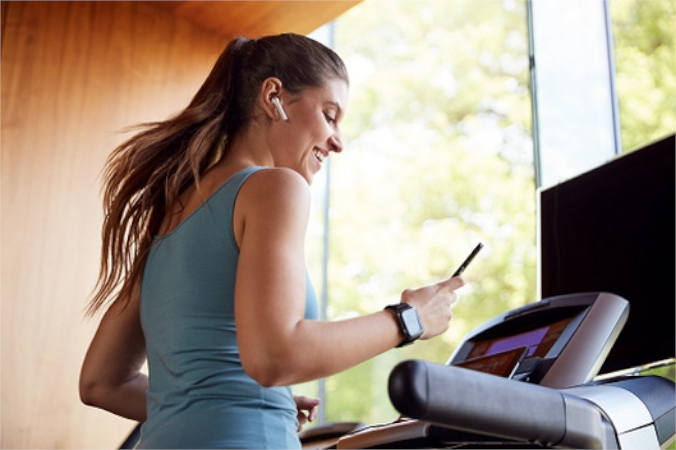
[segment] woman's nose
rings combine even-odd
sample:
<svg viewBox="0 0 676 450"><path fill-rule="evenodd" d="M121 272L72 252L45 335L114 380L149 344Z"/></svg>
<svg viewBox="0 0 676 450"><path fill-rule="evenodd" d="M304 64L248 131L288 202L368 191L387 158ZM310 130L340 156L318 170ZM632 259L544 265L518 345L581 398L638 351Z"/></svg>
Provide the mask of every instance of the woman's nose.
<svg viewBox="0 0 676 450"><path fill-rule="evenodd" d="M333 134L335 135L331 135L328 141L328 146L330 151L336 152L338 153L342 151L343 147L343 146L342 142L338 134Z"/></svg>

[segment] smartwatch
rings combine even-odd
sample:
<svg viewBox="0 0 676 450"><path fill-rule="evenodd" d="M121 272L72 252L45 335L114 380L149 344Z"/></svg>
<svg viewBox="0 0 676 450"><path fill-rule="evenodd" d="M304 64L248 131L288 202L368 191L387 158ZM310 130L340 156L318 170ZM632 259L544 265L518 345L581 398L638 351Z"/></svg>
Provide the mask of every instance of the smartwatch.
<svg viewBox="0 0 676 450"><path fill-rule="evenodd" d="M403 302L398 304L389 305L384 308L387 310L392 310L399 325L400 330L404 337L404 340L396 347L401 347L410 344L421 336L424 330L416 309L416 308L406 303Z"/></svg>

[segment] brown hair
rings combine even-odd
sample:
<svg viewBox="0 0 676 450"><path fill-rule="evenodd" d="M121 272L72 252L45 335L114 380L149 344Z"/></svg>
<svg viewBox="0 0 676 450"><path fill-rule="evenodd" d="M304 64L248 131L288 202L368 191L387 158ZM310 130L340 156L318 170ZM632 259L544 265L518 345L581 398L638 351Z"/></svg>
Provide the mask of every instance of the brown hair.
<svg viewBox="0 0 676 450"><path fill-rule="evenodd" d="M226 153L234 136L246 126L253 116L254 103L265 78L278 77L289 92L298 93L304 88L322 86L329 78L338 78L348 82L345 66L337 54L320 43L301 35L287 33L253 40L243 37L234 38L222 52L208 76L188 106L175 116L165 121L146 123L132 127L143 130L113 150L106 163L104 171L102 246L100 271L93 296L87 307L87 313L92 314L110 300L127 303L135 286L139 284L147 255L166 213L182 193L194 183L199 190L199 178Z"/></svg>

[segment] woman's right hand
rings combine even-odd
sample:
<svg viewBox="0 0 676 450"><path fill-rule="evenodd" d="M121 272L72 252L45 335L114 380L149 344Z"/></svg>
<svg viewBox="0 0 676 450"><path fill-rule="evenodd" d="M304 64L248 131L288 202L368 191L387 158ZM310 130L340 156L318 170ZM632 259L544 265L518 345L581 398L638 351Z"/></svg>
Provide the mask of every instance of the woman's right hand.
<svg viewBox="0 0 676 450"><path fill-rule="evenodd" d="M457 299L457 295L455 291L464 285L465 283L462 277L459 276L446 279L434 284L415 289L407 289L402 292L401 297L401 301L407 303L416 308L424 329L421 339L429 339L442 333L448 329L451 316L451 306Z"/></svg>

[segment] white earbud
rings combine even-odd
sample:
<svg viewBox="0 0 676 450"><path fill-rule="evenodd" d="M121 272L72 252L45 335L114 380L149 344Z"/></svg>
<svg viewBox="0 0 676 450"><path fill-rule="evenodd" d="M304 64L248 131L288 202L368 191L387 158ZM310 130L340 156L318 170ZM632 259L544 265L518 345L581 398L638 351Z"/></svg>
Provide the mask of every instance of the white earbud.
<svg viewBox="0 0 676 450"><path fill-rule="evenodd" d="M286 114L284 109L281 104L280 99L277 97L272 97L272 99L271 100L279 114L282 120L286 121L287 119L288 121L288 117Z"/></svg>

